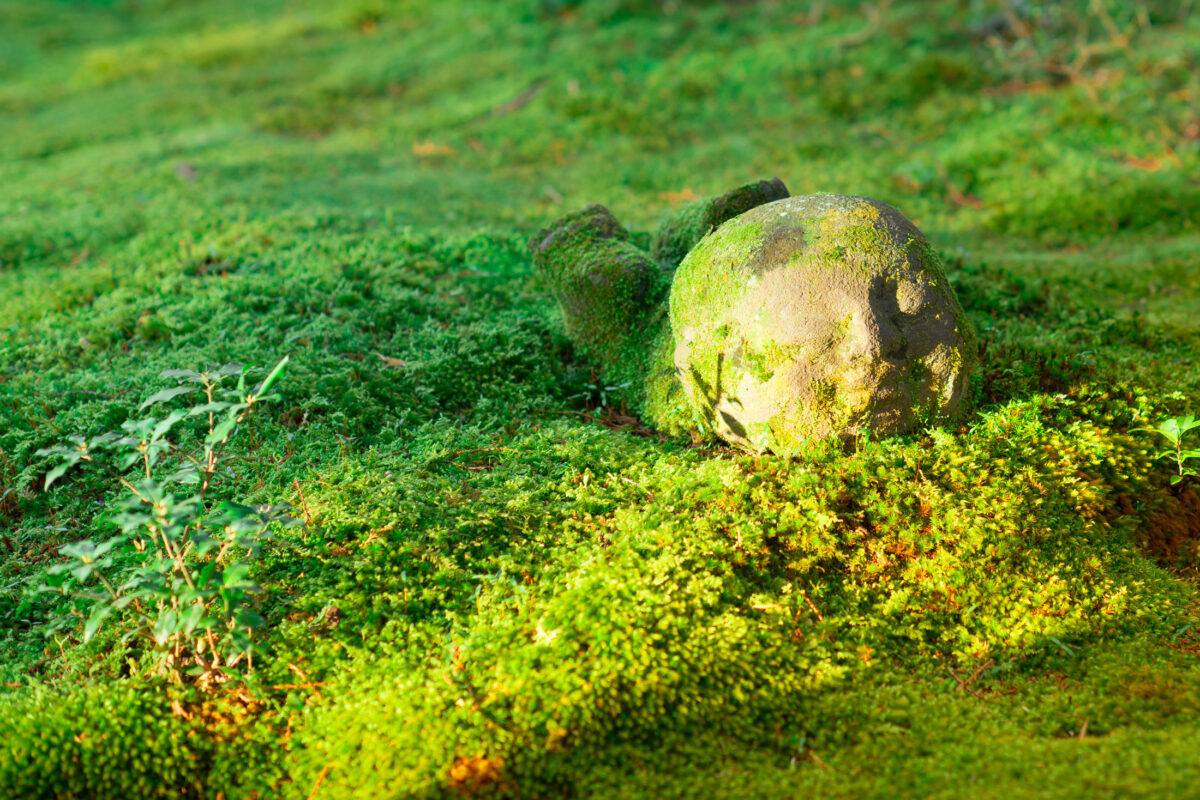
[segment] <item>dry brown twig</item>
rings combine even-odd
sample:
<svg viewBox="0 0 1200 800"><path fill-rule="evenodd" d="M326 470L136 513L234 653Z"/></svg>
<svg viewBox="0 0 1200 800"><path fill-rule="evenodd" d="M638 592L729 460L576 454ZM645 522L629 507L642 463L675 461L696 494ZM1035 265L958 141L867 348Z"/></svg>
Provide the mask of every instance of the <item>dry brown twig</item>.
<svg viewBox="0 0 1200 800"><path fill-rule="evenodd" d="M330 763L325 766L319 775L309 795L307 800L314 800L323 781L331 769L333 768L334 764Z"/></svg>
<svg viewBox="0 0 1200 800"><path fill-rule="evenodd" d="M956 688L960 691L965 691L980 699L987 699L978 692L970 688L971 684L975 682L989 666L994 665L994 658L989 658L976 668L971 675L966 678L962 678L951 668L947 667L947 670L956 681L958 685Z"/></svg>

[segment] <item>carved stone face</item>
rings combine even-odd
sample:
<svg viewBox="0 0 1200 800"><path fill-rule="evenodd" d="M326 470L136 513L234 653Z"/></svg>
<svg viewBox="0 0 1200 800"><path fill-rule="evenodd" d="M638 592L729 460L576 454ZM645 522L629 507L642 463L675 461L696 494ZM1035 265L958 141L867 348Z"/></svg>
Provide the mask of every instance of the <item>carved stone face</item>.
<svg viewBox="0 0 1200 800"><path fill-rule="evenodd" d="M690 253L677 272L671 294L671 322L676 345L675 362L691 403L723 439L753 451L793 452L804 440L869 430L885 435L908 431L923 420L948 416L958 407L974 357L974 337L931 250L917 228L890 206L863 198L819 195L789 198L755 208L718 228Z"/></svg>

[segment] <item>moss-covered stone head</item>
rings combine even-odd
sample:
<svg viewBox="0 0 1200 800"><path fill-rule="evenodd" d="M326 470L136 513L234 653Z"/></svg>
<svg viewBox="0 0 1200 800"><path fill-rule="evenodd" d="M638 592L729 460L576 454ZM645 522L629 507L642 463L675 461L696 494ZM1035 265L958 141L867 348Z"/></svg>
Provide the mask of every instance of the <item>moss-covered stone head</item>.
<svg viewBox="0 0 1200 800"><path fill-rule="evenodd" d="M894 208L872 199L834 195L814 195L789 198L759 206L729 221L703 239L685 258L675 276L670 298L670 317L675 345L674 360L688 398L716 433L731 443L755 451L794 452L804 440L868 430L884 436L910 430L921 421L948 417L959 407L975 356L974 336L931 248L917 228Z"/></svg>

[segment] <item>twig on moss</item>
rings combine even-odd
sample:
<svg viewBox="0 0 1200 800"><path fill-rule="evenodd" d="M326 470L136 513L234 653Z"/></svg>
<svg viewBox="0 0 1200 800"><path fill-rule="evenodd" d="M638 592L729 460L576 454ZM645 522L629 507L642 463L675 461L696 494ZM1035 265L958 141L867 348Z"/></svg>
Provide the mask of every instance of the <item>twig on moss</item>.
<svg viewBox="0 0 1200 800"><path fill-rule="evenodd" d="M816 616L819 621L823 622L824 618L822 614L805 592L801 591L801 596Z"/></svg>
<svg viewBox="0 0 1200 800"><path fill-rule="evenodd" d="M969 687L975 682L982 674L985 669L994 664L994 658L989 658L982 663L966 679L962 678L951 668L947 666L947 670L958 684L957 689L961 691L965 691L980 699L987 699L982 695Z"/></svg>
<svg viewBox="0 0 1200 800"><path fill-rule="evenodd" d="M334 765L334 763L328 763L323 769L316 781L311 791L308 796L307 800L312 800L315 798L320 786L327 775Z"/></svg>
<svg viewBox="0 0 1200 800"><path fill-rule="evenodd" d="M293 484L300 501L300 505L303 513L303 520L306 527L310 524L311 517L307 507L306 501L301 486L299 479L294 479Z"/></svg>

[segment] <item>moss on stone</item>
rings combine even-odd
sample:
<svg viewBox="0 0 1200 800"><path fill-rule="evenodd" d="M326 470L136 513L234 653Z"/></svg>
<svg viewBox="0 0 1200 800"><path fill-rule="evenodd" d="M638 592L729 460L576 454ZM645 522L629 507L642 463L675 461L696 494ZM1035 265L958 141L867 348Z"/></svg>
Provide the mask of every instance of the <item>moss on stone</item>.
<svg viewBox="0 0 1200 800"><path fill-rule="evenodd" d="M663 303L648 328L641 370L640 391L642 396L638 398L644 420L661 431L670 435L682 435L698 429L697 417L688 401L677 373L674 361L675 344L671 329L667 306Z"/></svg>
<svg viewBox="0 0 1200 800"><path fill-rule="evenodd" d="M633 410L661 431L675 435L706 428L706 415L695 410L684 392L674 365L675 341L668 312L667 295L670 290L670 272L661 268L604 206L594 205L561 218L529 240L535 268L557 300L567 335L586 356L598 363L606 380L627 386L626 398ZM749 184L717 197L690 204L663 230L691 231L681 234L689 249L713 227L754 206L788 194L780 180ZM733 226L733 234L750 246L761 233L755 226ZM718 298L696 298L698 303L719 302Z"/></svg>
<svg viewBox="0 0 1200 800"><path fill-rule="evenodd" d="M664 301L669 284L645 251L635 245L631 235L604 206L594 205L584 210L567 215L536 234L529 242L537 272L549 286L559 305L568 337L588 356L596 360L610 373L627 373L631 356L643 347L647 320Z"/></svg>
<svg viewBox="0 0 1200 800"><path fill-rule="evenodd" d="M787 188L779 178L746 184L719 196L695 201L682 207L673 215L662 223L654 236L651 254L664 269L675 269L692 249L711 231L727 221L755 207L789 196Z"/></svg>
<svg viewBox="0 0 1200 800"><path fill-rule="evenodd" d="M701 236L674 275L660 268L606 209L597 205L564 217L530 241L536 267L558 300L568 335L602 370L605 380L626 385L628 404L650 424L667 433L712 432L748 450L792 454L809 439L870 429L886 436L953 413L961 402L966 376L974 366L975 338L931 248L914 225L889 206L863 198L818 194L759 205ZM703 204L706 214L730 210L773 188L773 184L754 184ZM703 209L694 203L676 222ZM660 231L659 244L669 239L670 224Z"/></svg>

